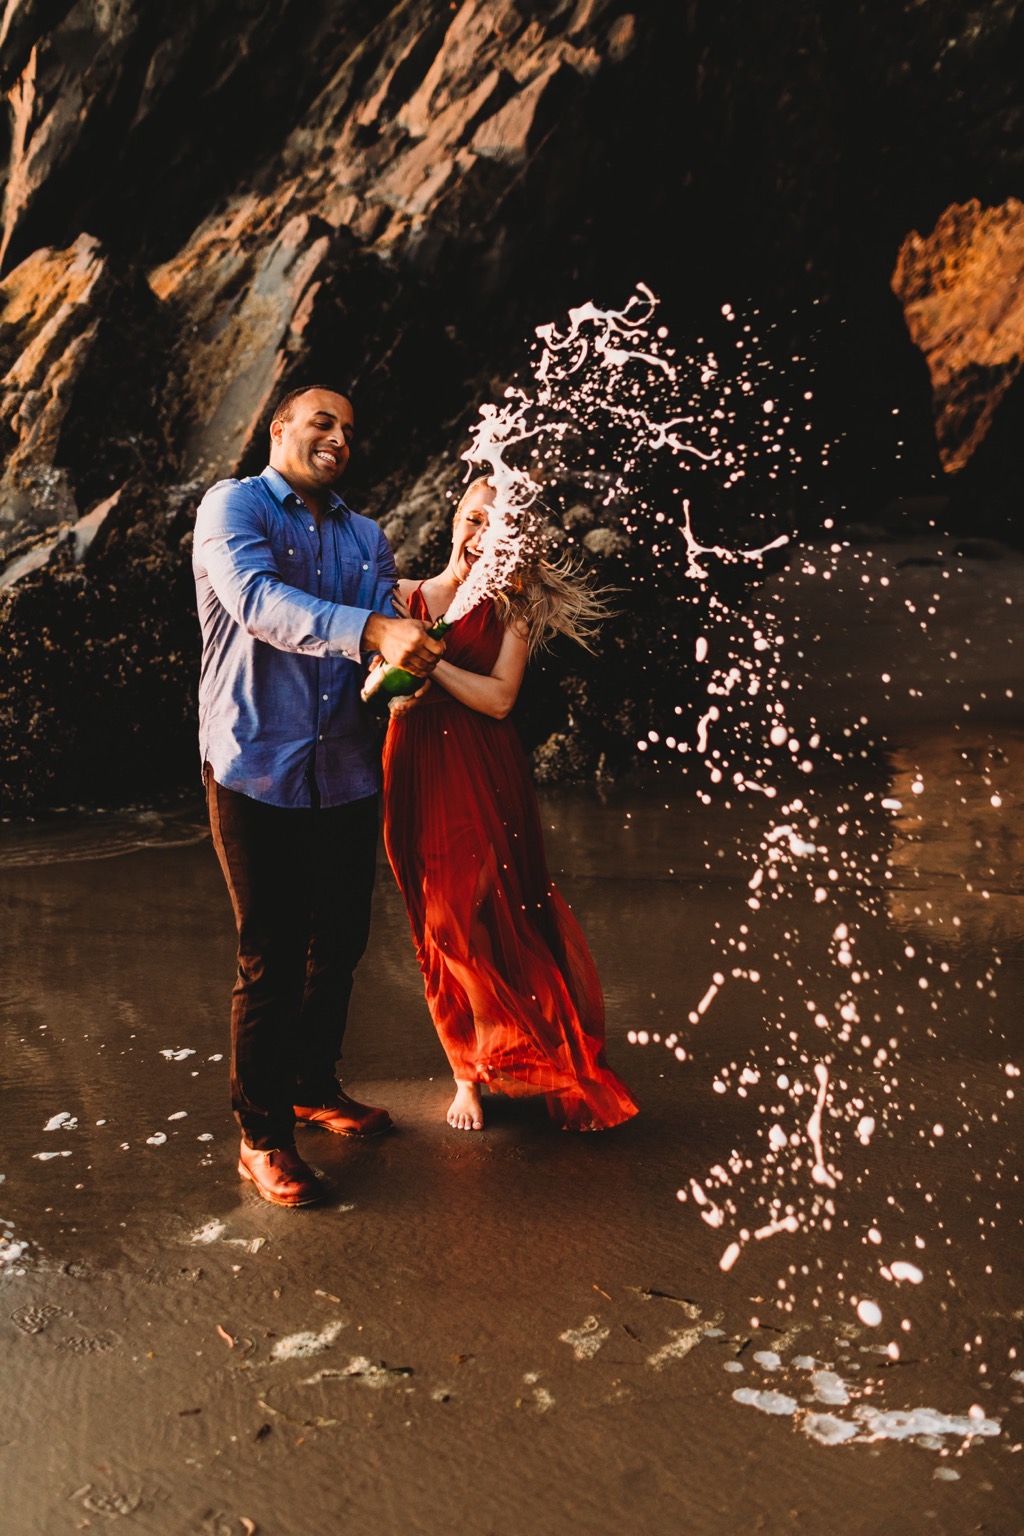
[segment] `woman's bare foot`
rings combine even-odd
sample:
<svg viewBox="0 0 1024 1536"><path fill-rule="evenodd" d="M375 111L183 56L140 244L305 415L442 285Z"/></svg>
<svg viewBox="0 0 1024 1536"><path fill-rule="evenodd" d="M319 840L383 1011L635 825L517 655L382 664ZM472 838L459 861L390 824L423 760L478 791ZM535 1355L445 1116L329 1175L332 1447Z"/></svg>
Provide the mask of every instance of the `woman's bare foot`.
<svg viewBox="0 0 1024 1536"><path fill-rule="evenodd" d="M482 1107L479 1089L476 1083L456 1080L457 1091L447 1111L447 1122L451 1128L462 1130L481 1130L484 1124Z"/></svg>

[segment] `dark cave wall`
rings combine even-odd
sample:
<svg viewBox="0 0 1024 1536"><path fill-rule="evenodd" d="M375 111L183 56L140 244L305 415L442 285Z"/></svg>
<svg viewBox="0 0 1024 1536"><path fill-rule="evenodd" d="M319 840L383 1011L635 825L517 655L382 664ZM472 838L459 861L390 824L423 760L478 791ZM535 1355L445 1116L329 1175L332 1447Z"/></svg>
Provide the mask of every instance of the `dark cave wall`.
<svg viewBox="0 0 1024 1536"><path fill-rule="evenodd" d="M105 702L114 744L140 793L174 786L188 757L198 644L188 588L189 516L210 479L261 468L273 398L303 377L336 381L355 397L360 440L347 491L353 503L381 519L411 572L443 545L444 481L478 408L521 369L534 326L587 299L618 307L642 280L660 297L662 318L683 350L720 333L722 303L757 318L767 362L783 380L812 372L813 471L781 491L757 484L727 505L703 486L708 525L763 518L811 532L824 508L849 523L922 495L945 517L1014 540L1020 526L1020 469L1004 448L1024 346L1012 335L997 397L967 341L955 398L972 389L994 446L952 477L939 461L932 355L913 342L891 280L905 242L959 201L998 206L1020 188L1024 142L1014 65L1024 33L1024 7L1008 0L972 8L877 0L861 5L647 3L630 12L604 0L535 4L474 0L442 10L426 4L183 4L174 9L36 0L9 11L0 43L0 79L6 91L0 298L0 736L0 803L6 811L104 792L85 696ZM593 557L596 576L633 579L642 623L596 665L556 657L534 688L537 743L574 721L572 749L542 756L548 772L592 772L597 761L627 761L630 730L652 703L629 656L656 643L665 617L640 551L609 566ZM74 533L85 516L102 527L91 545ZM953 312L973 303L969 284L947 296ZM122 635L136 663L113 663Z"/></svg>

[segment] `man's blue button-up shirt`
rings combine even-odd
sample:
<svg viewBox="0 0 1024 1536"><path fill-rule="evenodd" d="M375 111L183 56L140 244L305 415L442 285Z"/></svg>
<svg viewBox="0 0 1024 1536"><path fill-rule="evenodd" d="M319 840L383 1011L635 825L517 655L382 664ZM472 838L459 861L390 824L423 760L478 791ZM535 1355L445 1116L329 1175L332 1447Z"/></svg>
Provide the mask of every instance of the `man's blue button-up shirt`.
<svg viewBox="0 0 1024 1536"><path fill-rule="evenodd" d="M368 658L360 651L363 628L371 612L390 614L397 573L392 551L376 522L353 512L334 493L319 524L281 474L268 466L259 477L222 480L205 493L196 517L193 562L203 646L199 693L200 755L220 784L272 805L304 808L314 803L309 777L312 772L321 805L328 807L371 796L380 786L379 727L359 697Z"/></svg>

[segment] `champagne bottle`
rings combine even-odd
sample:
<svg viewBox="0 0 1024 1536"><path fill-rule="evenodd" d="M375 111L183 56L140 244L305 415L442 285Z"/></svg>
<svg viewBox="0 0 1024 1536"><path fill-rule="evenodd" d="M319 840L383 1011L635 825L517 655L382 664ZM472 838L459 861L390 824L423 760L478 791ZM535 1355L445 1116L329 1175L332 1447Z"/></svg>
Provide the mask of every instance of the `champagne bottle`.
<svg viewBox="0 0 1024 1536"><path fill-rule="evenodd" d="M384 701L413 694L422 686L426 679L413 674L395 664L387 664L371 670L359 696L364 702L375 696ZM451 626L442 614L431 626L428 631L430 637L441 638Z"/></svg>

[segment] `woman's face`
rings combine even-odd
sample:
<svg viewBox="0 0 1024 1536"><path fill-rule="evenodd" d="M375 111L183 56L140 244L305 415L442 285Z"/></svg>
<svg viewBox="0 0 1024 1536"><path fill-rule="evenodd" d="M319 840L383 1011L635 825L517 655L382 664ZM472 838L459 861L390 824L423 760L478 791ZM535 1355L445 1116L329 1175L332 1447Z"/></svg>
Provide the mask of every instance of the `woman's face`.
<svg viewBox="0 0 1024 1536"><path fill-rule="evenodd" d="M494 499L494 489L481 480L469 490L453 521L452 539L452 554L449 567L459 583L464 582L481 554L481 542L489 520L489 509Z"/></svg>

